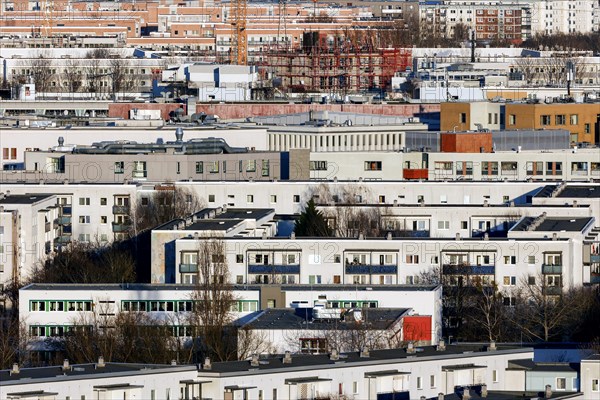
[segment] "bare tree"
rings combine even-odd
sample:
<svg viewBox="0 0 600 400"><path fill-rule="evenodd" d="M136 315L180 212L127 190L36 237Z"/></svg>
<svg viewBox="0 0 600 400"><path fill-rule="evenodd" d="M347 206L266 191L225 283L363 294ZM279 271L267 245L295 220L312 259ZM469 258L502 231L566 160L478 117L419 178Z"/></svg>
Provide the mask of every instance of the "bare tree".
<svg viewBox="0 0 600 400"><path fill-rule="evenodd" d="M263 332L258 332L247 326L237 329L237 353L238 359L242 360L250 358L253 354L275 354L275 349L272 343L268 340L267 335Z"/></svg>
<svg viewBox="0 0 600 400"><path fill-rule="evenodd" d="M196 327L199 336L195 347L201 358L208 356L217 360L232 360L238 358L235 343L235 330L232 326L233 318L231 311L236 302L230 282L229 271L226 257L225 246L222 240L207 238L199 240L198 247L196 282L192 297L194 308L190 315L190 325Z"/></svg>
<svg viewBox="0 0 600 400"><path fill-rule="evenodd" d="M138 200L136 204L131 208L132 236L151 228L179 218L185 218L203 209L206 205L204 201L194 192L188 188L177 186L171 184L167 184L160 187L150 196L144 200Z"/></svg>
<svg viewBox="0 0 600 400"><path fill-rule="evenodd" d="M491 285L484 285L479 282L476 286L476 291L474 301L474 313L470 314L472 324L478 324L484 332L488 341L496 341L500 340L503 326L506 322L506 312L503 302L503 298L495 283Z"/></svg>
<svg viewBox="0 0 600 400"><path fill-rule="evenodd" d="M79 91L83 87L84 72L80 61L76 59L69 59L66 63L63 76L64 78L64 86L66 86L71 94Z"/></svg>
<svg viewBox="0 0 600 400"><path fill-rule="evenodd" d="M578 315L587 306L586 302L587 298L582 290L571 288L565 291L559 278L552 278L553 282L546 276L539 273L535 278L537 284L530 284L526 278L522 279L516 293L515 300L515 321L525 336L531 340L548 341L562 334L564 329L571 318Z"/></svg>

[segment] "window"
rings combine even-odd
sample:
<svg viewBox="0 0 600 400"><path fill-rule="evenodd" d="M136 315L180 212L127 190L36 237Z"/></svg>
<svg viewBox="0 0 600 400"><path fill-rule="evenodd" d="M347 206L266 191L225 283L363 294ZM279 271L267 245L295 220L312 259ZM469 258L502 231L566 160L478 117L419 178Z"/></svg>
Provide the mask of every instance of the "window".
<svg viewBox="0 0 600 400"><path fill-rule="evenodd" d="M436 171L452 171L453 165L453 163L452 162L448 162L443 161L439 162L435 162L434 164L434 167Z"/></svg>
<svg viewBox="0 0 600 400"><path fill-rule="evenodd" d="M435 375L430 375L430 388L435 388L436 386L436 379Z"/></svg>
<svg viewBox="0 0 600 400"><path fill-rule="evenodd" d="M586 123L585 125L584 123L584 132L585 134L589 134L591 132L590 127L590 123Z"/></svg>
<svg viewBox="0 0 600 400"><path fill-rule="evenodd" d="M124 163L123 161L119 161L114 163L114 173L117 174L123 174L124 172Z"/></svg>
<svg viewBox="0 0 600 400"><path fill-rule="evenodd" d="M482 165L481 170L482 175L498 175L498 162L491 162L485 161L480 165Z"/></svg>
<svg viewBox="0 0 600 400"><path fill-rule="evenodd" d="M382 169L382 162L380 161L365 161L364 166L364 170L367 171L381 171Z"/></svg>
<svg viewBox="0 0 600 400"><path fill-rule="evenodd" d="M134 161L132 176L132 177L137 178L147 178L146 162L142 161Z"/></svg>
<svg viewBox="0 0 600 400"><path fill-rule="evenodd" d="M465 113L460 113L459 116L459 123L464 124L468 123L467 122L467 114Z"/></svg>
<svg viewBox="0 0 600 400"><path fill-rule="evenodd" d="M512 114L510 114L509 117L509 125L515 125L516 123L516 115Z"/></svg>
<svg viewBox="0 0 600 400"><path fill-rule="evenodd" d="M560 377L562 378L556 378L556 390L566 390L566 378L564 378Z"/></svg>
<svg viewBox="0 0 600 400"><path fill-rule="evenodd" d="M82 224L89 224L90 222L90 216L80 216L79 219L79 223Z"/></svg>
<svg viewBox="0 0 600 400"><path fill-rule="evenodd" d="M493 370L492 373L492 381L494 382L498 382L498 372L497 370Z"/></svg>
<svg viewBox="0 0 600 400"><path fill-rule="evenodd" d="M310 170L313 171L323 171L327 170L327 161L310 161Z"/></svg>
<svg viewBox="0 0 600 400"><path fill-rule="evenodd" d="M504 286L515 286L516 284L516 277L514 276L504 276L503 278L503 282Z"/></svg>
<svg viewBox="0 0 600 400"><path fill-rule="evenodd" d="M247 195L247 203L252 203L254 202L254 198L253 195Z"/></svg>
<svg viewBox="0 0 600 400"><path fill-rule="evenodd" d="M461 229L466 230L464 229L468 229L468 221L461 221Z"/></svg>
<svg viewBox="0 0 600 400"><path fill-rule="evenodd" d="M540 125L543 126L547 126L551 124L551 116L549 115L541 115L540 118Z"/></svg>
<svg viewBox="0 0 600 400"><path fill-rule="evenodd" d="M591 389L593 392L597 392L600 391L600 380L598 379L592 379L591 385Z"/></svg>
<svg viewBox="0 0 600 400"><path fill-rule="evenodd" d="M536 285L536 280L535 276L528 276L528 285L532 286Z"/></svg>
<svg viewBox="0 0 600 400"><path fill-rule="evenodd" d="M353 381L352 386L352 390L353 394L357 394L358 392L358 383L357 381Z"/></svg>
<svg viewBox="0 0 600 400"><path fill-rule="evenodd" d="M84 206L84 205L89 206L90 204L90 198L86 198L88 197L84 198L79 198L79 205Z"/></svg>
<svg viewBox="0 0 600 400"><path fill-rule="evenodd" d="M208 201L214 203L215 201L215 195L213 194L209 194L208 197Z"/></svg>
<svg viewBox="0 0 600 400"><path fill-rule="evenodd" d="M417 377L417 389L421 390L422 388L423 390L422 383L422 379L421 377Z"/></svg>
<svg viewBox="0 0 600 400"><path fill-rule="evenodd" d="M256 160L248 160L247 163L246 172L255 172L256 170Z"/></svg>
<svg viewBox="0 0 600 400"><path fill-rule="evenodd" d="M539 175L543 174L543 163L541 162L527 162L526 165L526 174L531 175Z"/></svg>
<svg viewBox="0 0 600 400"><path fill-rule="evenodd" d="M566 116L564 115L556 115L555 118L555 125L565 125L566 123Z"/></svg>
<svg viewBox="0 0 600 400"><path fill-rule="evenodd" d="M212 173L218 173L219 171L219 161L214 161L209 163L209 172Z"/></svg>
<svg viewBox="0 0 600 400"><path fill-rule="evenodd" d="M199 174L203 174L203 162L201 161L197 162L196 161L195 167L196 173Z"/></svg>
<svg viewBox="0 0 600 400"><path fill-rule="evenodd" d="M298 195L293 195L293 203L299 203L300 201L300 196Z"/></svg>
<svg viewBox="0 0 600 400"><path fill-rule="evenodd" d="M473 162L469 161L460 161L456 162L456 174L459 175L472 175L473 173Z"/></svg>
<svg viewBox="0 0 600 400"><path fill-rule="evenodd" d="M533 265L536 263L536 259L535 256L528 256L527 261L528 264Z"/></svg>
<svg viewBox="0 0 600 400"><path fill-rule="evenodd" d="M449 228L449 221L438 221L438 229L441 230L448 230Z"/></svg>
<svg viewBox="0 0 600 400"><path fill-rule="evenodd" d="M236 263L242 263L244 262L244 258L243 254L237 254L236 257Z"/></svg>
<svg viewBox="0 0 600 400"><path fill-rule="evenodd" d="M570 124L573 125L577 125L578 123L578 114L571 114L570 117Z"/></svg>
<svg viewBox="0 0 600 400"><path fill-rule="evenodd" d="M107 216L101 216L100 219L101 224L106 224L107 222Z"/></svg>
<svg viewBox="0 0 600 400"><path fill-rule="evenodd" d="M265 177L270 175L270 161L268 160L262 160L262 165L261 174L264 178Z"/></svg>
<svg viewBox="0 0 600 400"><path fill-rule="evenodd" d="M504 264L509 265L515 265L516 263L516 256L504 256Z"/></svg>
<svg viewBox="0 0 600 400"><path fill-rule="evenodd" d="M572 162L571 165L571 170L572 172L576 172L580 171L586 173L587 173L588 167L588 163L586 162Z"/></svg>
<svg viewBox="0 0 600 400"><path fill-rule="evenodd" d="M419 262L419 255L408 255L407 253L405 260L407 264L418 264Z"/></svg>

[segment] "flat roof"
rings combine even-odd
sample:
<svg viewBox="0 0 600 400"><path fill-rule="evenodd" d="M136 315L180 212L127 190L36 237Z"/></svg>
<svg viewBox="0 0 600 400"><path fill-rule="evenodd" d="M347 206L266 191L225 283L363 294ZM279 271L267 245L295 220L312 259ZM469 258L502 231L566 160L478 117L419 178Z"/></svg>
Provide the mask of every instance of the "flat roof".
<svg viewBox="0 0 600 400"><path fill-rule="evenodd" d="M253 319L245 325L253 329L282 329L287 330L296 328L309 331L316 330L348 330L357 329L357 325L354 321L346 322L339 319L335 321L315 320L307 313L307 309L303 308L287 308L281 309L269 308L262 311ZM362 323L364 328L373 330L378 329L386 329L397 320L410 310L406 308L364 308L359 311L361 311Z"/></svg>
<svg viewBox="0 0 600 400"><path fill-rule="evenodd" d="M4 370L0 370L0 387L4 385L17 384L24 380L45 379L55 380L58 375L62 379L81 379L86 376L98 375L103 376L120 376L130 374L142 374L163 373L168 370L184 369L182 370L196 369L195 365L177 365L177 366L157 364L137 364L115 363L107 362L104 367L98 367L96 363L80 364L72 364L69 369L63 370L62 365L32 368L21 368L18 374L11 373L10 369ZM118 384L122 386L127 384Z"/></svg>
<svg viewBox="0 0 600 400"><path fill-rule="evenodd" d="M512 400L535 399L544 398L543 392L535 391L492 391L488 390L487 397L483 397L479 388L474 388L470 390L470 399L476 399L497 400ZM559 392L553 391L552 395L552 399L558 400L571 398L577 392L565 392L561 391ZM462 393L457 393L456 392L442 396L444 400L463 400ZM438 400L438 396L434 396L431 400Z"/></svg>
<svg viewBox="0 0 600 400"><path fill-rule="evenodd" d="M337 360L330 360L330 354L292 355L292 360L290 364L283 364L283 356L275 356L261 357L258 366L251 366L250 360L222 362L213 362L210 370L202 370L198 372L201 377L205 374L229 374L236 375L244 373L254 374L263 372L267 373L275 370L296 369L309 371L321 368L341 367L350 367L354 364L366 363L376 365L386 362L401 362L409 360L413 362L421 358L433 358L437 357L449 359L455 358L462 359L469 357L486 356L492 354L486 350L488 345L476 344L454 344L446 346L446 350L438 351L435 346L417 347L415 353L407 353L406 349L371 350L368 357L360 357L360 352L342 353ZM516 353L534 351L530 348L523 348L518 346L498 345L494 354L505 352Z"/></svg>
<svg viewBox="0 0 600 400"><path fill-rule="evenodd" d="M212 219L199 220L184 228L184 230L197 231L195 230L224 231L230 230L242 222L242 219L227 219L218 218Z"/></svg>
<svg viewBox="0 0 600 400"><path fill-rule="evenodd" d="M542 372L546 371L551 372L570 372L577 373L579 369L576 364L569 363L563 362L565 363L535 362L530 359L524 359L520 360L510 360L508 363L508 370L517 370L538 371Z"/></svg>
<svg viewBox="0 0 600 400"><path fill-rule="evenodd" d="M563 231L572 232L581 232L594 218L568 218L546 217L542 221L533 231L538 232L559 232ZM527 231L528 227L532 226L536 218L532 217L525 217L520 220L521 221L510 230L515 231Z"/></svg>
<svg viewBox="0 0 600 400"><path fill-rule="evenodd" d="M188 284L160 284L138 283L109 284L105 283L95 284L42 283L32 283L19 290L65 291L70 290L93 291L153 291L194 290L196 285ZM232 289L241 291L250 290L255 290L259 291L267 288L278 287L283 291L321 290L326 291L404 291L432 291L439 287L438 285L358 285L350 284L328 285L324 284L320 285L297 285L232 285Z"/></svg>
<svg viewBox="0 0 600 400"><path fill-rule="evenodd" d="M600 198L600 185L595 184L585 185L580 185L566 184L557 194L554 198ZM558 189L558 185L546 185L533 197L540 198L552 198L554 190Z"/></svg>
<svg viewBox="0 0 600 400"><path fill-rule="evenodd" d="M41 194L35 193L37 194L11 194L7 196L6 195L2 198L0 198L0 204L5 205L9 205L13 204L17 205L28 204L34 204L41 201L56 196L53 194Z"/></svg>

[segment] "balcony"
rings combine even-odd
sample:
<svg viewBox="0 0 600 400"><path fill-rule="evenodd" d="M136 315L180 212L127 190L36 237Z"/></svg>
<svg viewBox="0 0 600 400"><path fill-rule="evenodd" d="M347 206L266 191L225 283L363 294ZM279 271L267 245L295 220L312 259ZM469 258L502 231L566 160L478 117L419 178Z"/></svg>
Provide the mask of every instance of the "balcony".
<svg viewBox="0 0 600 400"><path fill-rule="evenodd" d="M600 284L600 272L592 272L590 278L590 283L593 284Z"/></svg>
<svg viewBox="0 0 600 400"><path fill-rule="evenodd" d="M112 207L112 213L114 214L118 214L129 215L130 211L130 207L128 206L124 206L116 205Z"/></svg>
<svg viewBox="0 0 600 400"><path fill-rule="evenodd" d="M442 268L444 274L453 275L495 275L495 265L479 265L457 264L443 264Z"/></svg>
<svg viewBox="0 0 600 400"><path fill-rule="evenodd" d="M267 265L257 264L259 265L248 265L248 273L257 274L300 274L300 264L276 265L273 264Z"/></svg>
<svg viewBox="0 0 600 400"><path fill-rule="evenodd" d="M542 264L542 274L562 274L562 265Z"/></svg>
<svg viewBox="0 0 600 400"><path fill-rule="evenodd" d="M113 222L112 225L112 231L115 233L119 233L128 232L131 226L132 225L128 222Z"/></svg>
<svg viewBox="0 0 600 400"><path fill-rule="evenodd" d="M54 220L57 225L70 225L72 222L72 218L69 214L69 216L62 215L64 216L60 216Z"/></svg>
<svg viewBox="0 0 600 400"><path fill-rule="evenodd" d="M593 263L600 263L600 255L596 254L592 254L590 257L590 262Z"/></svg>
<svg viewBox="0 0 600 400"><path fill-rule="evenodd" d="M562 293L562 288L559 286L547 286L542 288L542 293L545 295L554 296L563 294Z"/></svg>
<svg viewBox="0 0 600 400"><path fill-rule="evenodd" d="M180 265L179 263L179 272L182 273L197 273L198 271L198 264L185 264L181 263Z"/></svg>
<svg viewBox="0 0 600 400"><path fill-rule="evenodd" d="M72 214L72 206L62 206L61 211L61 215L64 216L71 216Z"/></svg>
<svg viewBox="0 0 600 400"><path fill-rule="evenodd" d="M60 235L55 238L54 241L55 244L69 244L71 241L71 236L69 235Z"/></svg>
<svg viewBox="0 0 600 400"><path fill-rule="evenodd" d="M348 274L396 274L398 269L396 265L359 265L346 264L345 269L345 273Z"/></svg>

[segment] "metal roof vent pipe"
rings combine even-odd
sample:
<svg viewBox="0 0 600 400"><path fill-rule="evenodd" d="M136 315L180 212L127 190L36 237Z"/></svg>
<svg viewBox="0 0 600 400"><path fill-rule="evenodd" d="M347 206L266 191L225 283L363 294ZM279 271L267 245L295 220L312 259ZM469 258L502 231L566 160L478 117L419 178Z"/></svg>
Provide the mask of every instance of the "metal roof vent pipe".
<svg viewBox="0 0 600 400"><path fill-rule="evenodd" d="M438 392L438 400L444 400L444 394L440 392L439 394Z"/></svg>
<svg viewBox="0 0 600 400"><path fill-rule="evenodd" d="M552 392L551 385L546 385L545 387L544 398L546 399L550 399L552 395Z"/></svg>
<svg viewBox="0 0 600 400"><path fill-rule="evenodd" d="M437 351L445 351L446 349L446 345L444 340L440 340L438 346L436 348Z"/></svg>
<svg viewBox="0 0 600 400"><path fill-rule="evenodd" d="M98 368L102 368L106 366L103 356L99 356L98 359L98 361L96 367Z"/></svg>
<svg viewBox="0 0 600 400"><path fill-rule="evenodd" d="M63 147L64 143L64 138L63 136L59 136L58 139L58 145L59 147Z"/></svg>
<svg viewBox="0 0 600 400"><path fill-rule="evenodd" d="M295 240L296 239L296 235L295 232L292 232L290 236L291 241L292 240Z"/></svg>
<svg viewBox="0 0 600 400"><path fill-rule="evenodd" d="M555 231L552 235L552 240L555 241L558 239L558 235Z"/></svg>
<svg viewBox="0 0 600 400"><path fill-rule="evenodd" d="M177 143L182 143L183 141L183 137L184 133L182 128L181 127L177 127L175 132L176 140Z"/></svg>
<svg viewBox="0 0 600 400"><path fill-rule="evenodd" d="M202 366L202 369L205 370L211 370L212 368L212 366L211 361L209 357L206 357Z"/></svg>
<svg viewBox="0 0 600 400"><path fill-rule="evenodd" d="M486 232L484 235L484 241L488 241L489 239L489 233Z"/></svg>
<svg viewBox="0 0 600 400"><path fill-rule="evenodd" d="M330 360L336 361L339 360L339 351L336 349L332 349L331 353L330 354Z"/></svg>
<svg viewBox="0 0 600 400"><path fill-rule="evenodd" d="M392 232L387 232L386 237L387 240L392 240L393 238Z"/></svg>
<svg viewBox="0 0 600 400"><path fill-rule="evenodd" d="M286 351L284 355L284 357L282 361L283 364L291 364L292 362L292 358L291 353L290 351Z"/></svg>
<svg viewBox="0 0 600 400"><path fill-rule="evenodd" d="M259 359L259 355L257 354L253 354L251 360L250 365L253 367L258 367L260 364Z"/></svg>
<svg viewBox="0 0 600 400"><path fill-rule="evenodd" d="M62 369L64 371L70 370L71 368L69 362L69 360L68 359L64 359Z"/></svg>
<svg viewBox="0 0 600 400"><path fill-rule="evenodd" d="M17 363L13 363L12 368L10 372L10 374L11 376L17 374L21 373L20 372L19 364Z"/></svg>
<svg viewBox="0 0 600 400"><path fill-rule="evenodd" d="M461 240L460 233L456 233L455 238L456 241L460 241Z"/></svg>
<svg viewBox="0 0 600 400"><path fill-rule="evenodd" d="M573 207L576 208L578 207L578 204L577 200L573 200Z"/></svg>
<svg viewBox="0 0 600 400"><path fill-rule="evenodd" d="M488 394L487 386L486 384L482 384L481 389L481 396L482 398L486 398Z"/></svg>

